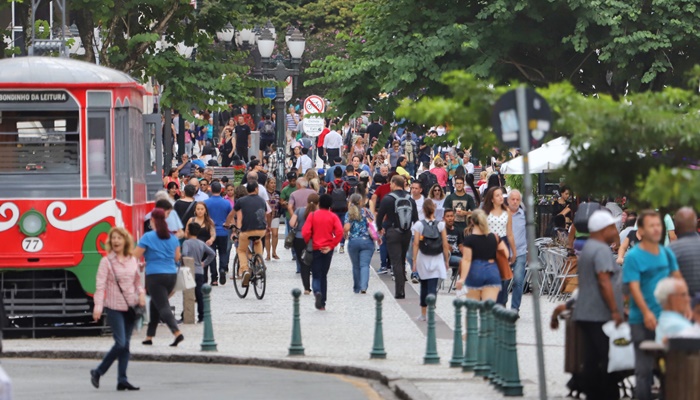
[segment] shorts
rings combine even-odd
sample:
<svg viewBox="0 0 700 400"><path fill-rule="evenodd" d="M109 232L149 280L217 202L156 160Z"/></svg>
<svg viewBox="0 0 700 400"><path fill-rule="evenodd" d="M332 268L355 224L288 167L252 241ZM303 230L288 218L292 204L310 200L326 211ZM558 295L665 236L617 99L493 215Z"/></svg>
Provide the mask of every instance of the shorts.
<svg viewBox="0 0 700 400"><path fill-rule="evenodd" d="M279 228L280 224L280 218L273 218L271 221L270 227L271 229L275 229Z"/></svg>
<svg viewBox="0 0 700 400"><path fill-rule="evenodd" d="M265 139L261 137L260 139L259 150L264 152L268 150L270 145L274 143L275 143L275 139Z"/></svg>
<svg viewBox="0 0 700 400"><path fill-rule="evenodd" d="M466 278L465 284L469 290L481 290L485 288L501 288L501 277L497 266L495 262L490 262L483 260L472 260L469 272Z"/></svg>

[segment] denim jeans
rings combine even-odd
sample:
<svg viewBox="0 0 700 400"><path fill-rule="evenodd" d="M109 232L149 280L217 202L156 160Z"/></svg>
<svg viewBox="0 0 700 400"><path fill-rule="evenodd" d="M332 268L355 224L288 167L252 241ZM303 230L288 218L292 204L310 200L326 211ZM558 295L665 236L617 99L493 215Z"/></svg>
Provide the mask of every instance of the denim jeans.
<svg viewBox="0 0 700 400"><path fill-rule="evenodd" d="M407 162L406 168L405 168L406 170L412 177L415 176L416 165L415 162Z"/></svg>
<svg viewBox="0 0 700 400"><path fill-rule="evenodd" d="M313 250L313 259L311 268L312 272L312 287L314 293L321 293L323 307L325 307L327 296L327 276L332 260L333 252L331 251L325 254L318 250Z"/></svg>
<svg viewBox="0 0 700 400"><path fill-rule="evenodd" d="M368 286L370 262L375 251L374 242L370 239L365 239L357 238L357 239L348 239L348 251L350 259L352 263L353 271L353 292L358 293L361 291L366 291Z"/></svg>
<svg viewBox="0 0 700 400"><path fill-rule="evenodd" d="M129 345L135 321L127 317L127 313L106 308L107 317L107 321L112 331L114 340L114 344L97 368L97 371L100 376L104 375L109 369L114 361L118 359L118 383L127 383L127 377L126 372L130 356Z"/></svg>
<svg viewBox="0 0 700 400"><path fill-rule="evenodd" d="M523 293L525 276L526 272L527 254L522 254L517 256L515 262L512 266L513 272L513 281L511 305L511 309L515 310L519 310Z"/></svg>
<svg viewBox="0 0 700 400"><path fill-rule="evenodd" d="M430 294L434 294L432 295L437 296L438 285L439 279L437 278L432 278L430 279L420 280L420 307L427 307L426 297Z"/></svg>
<svg viewBox="0 0 700 400"><path fill-rule="evenodd" d="M219 274L224 275L228 272L229 256L229 235L222 235L224 236L217 235L214 241L212 248L218 252L219 260Z"/></svg>
<svg viewBox="0 0 700 400"><path fill-rule="evenodd" d="M344 223L346 212L335 212L335 213L338 217L340 220L341 226L345 224ZM341 239L340 244L341 247L343 247L345 243L345 238L344 235Z"/></svg>

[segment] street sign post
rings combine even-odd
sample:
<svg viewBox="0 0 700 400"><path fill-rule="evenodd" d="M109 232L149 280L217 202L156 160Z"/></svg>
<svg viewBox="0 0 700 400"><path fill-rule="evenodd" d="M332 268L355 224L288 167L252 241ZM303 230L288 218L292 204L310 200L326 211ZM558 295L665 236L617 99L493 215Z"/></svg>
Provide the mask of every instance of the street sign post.
<svg viewBox="0 0 700 400"><path fill-rule="evenodd" d="M546 100L532 89L522 86L505 94L495 104L492 114L492 126L500 141L509 146L519 146L523 160L523 168L524 192L522 198L525 208L528 251L528 263L530 270L536 274L533 280L533 304L535 319L539 392L541 400L547 400L546 382L544 360L539 290L539 276L541 272L541 267L534 242L536 238L535 233L534 211L532 191L532 180L529 170L529 153L531 145L540 143L551 126L551 112Z"/></svg>

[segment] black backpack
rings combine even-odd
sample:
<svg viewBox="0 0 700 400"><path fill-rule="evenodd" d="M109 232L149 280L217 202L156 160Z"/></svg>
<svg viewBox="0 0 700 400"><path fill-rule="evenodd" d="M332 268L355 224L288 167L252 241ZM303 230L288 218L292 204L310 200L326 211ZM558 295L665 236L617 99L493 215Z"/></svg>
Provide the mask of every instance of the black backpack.
<svg viewBox="0 0 700 400"><path fill-rule="evenodd" d="M584 233L589 233L588 224L589 219L592 214L596 211L602 209L602 207L599 203L595 202L588 202L586 203L581 203L578 207L575 214L574 219L574 225L577 232Z"/></svg>
<svg viewBox="0 0 700 400"><path fill-rule="evenodd" d="M263 125L261 130L261 134L265 135L267 137L271 136L275 134L273 125L271 121L267 120L263 123Z"/></svg>
<svg viewBox="0 0 700 400"><path fill-rule="evenodd" d="M330 183L333 185L333 189L330 193L332 200L331 210L335 212L341 212L347 210L348 206L346 194L342 184L339 187L334 181Z"/></svg>
<svg viewBox="0 0 700 400"><path fill-rule="evenodd" d="M356 176L352 175L353 176L346 176L344 180L348 183L351 189L351 193L354 193L357 186L358 186L359 182L358 178Z"/></svg>
<svg viewBox="0 0 700 400"><path fill-rule="evenodd" d="M413 205L408 195L404 195L403 197L400 197L394 193L388 194L395 199L394 206L397 216L399 223L398 229L403 232L407 232L411 229L412 221Z"/></svg>
<svg viewBox="0 0 700 400"><path fill-rule="evenodd" d="M423 227L423 231L420 239L419 246L420 252L426 255L437 255L442 254L444 250L443 245L442 237L438 227L438 221L431 221L421 220Z"/></svg>
<svg viewBox="0 0 700 400"><path fill-rule="evenodd" d="M418 182L421 184L423 196L427 198L430 193L431 188L438 183L436 175L429 171L424 171L418 178Z"/></svg>

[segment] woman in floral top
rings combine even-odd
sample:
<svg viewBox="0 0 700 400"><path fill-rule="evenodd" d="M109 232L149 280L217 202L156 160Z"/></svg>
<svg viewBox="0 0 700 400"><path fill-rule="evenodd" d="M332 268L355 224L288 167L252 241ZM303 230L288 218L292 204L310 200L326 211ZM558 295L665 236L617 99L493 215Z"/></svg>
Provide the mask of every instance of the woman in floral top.
<svg viewBox="0 0 700 400"><path fill-rule="evenodd" d="M373 224L373 218L371 213L367 209L363 208L363 196L358 194L354 194L349 197L348 211L345 217L344 226L344 230L345 234L348 238L348 251L353 267L353 289L355 293L360 293L365 294L368 286L370 262L375 250L375 246L372 237L375 233L371 233L367 224Z"/></svg>
<svg viewBox="0 0 700 400"><path fill-rule="evenodd" d="M271 250L273 259L279 259L276 250L278 243L278 230L280 223L280 214L279 210L280 198L280 193L274 189L276 189L276 179L273 177L268 177L265 187L268 193L269 202L268 203L272 212L267 217L271 219L268 222L268 229L266 234L264 243L267 251L266 260L270 261L270 256Z"/></svg>

